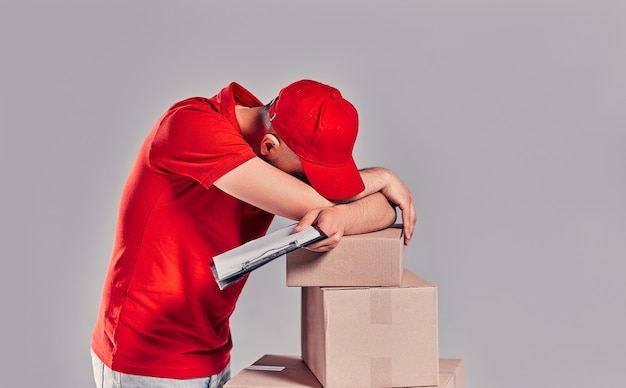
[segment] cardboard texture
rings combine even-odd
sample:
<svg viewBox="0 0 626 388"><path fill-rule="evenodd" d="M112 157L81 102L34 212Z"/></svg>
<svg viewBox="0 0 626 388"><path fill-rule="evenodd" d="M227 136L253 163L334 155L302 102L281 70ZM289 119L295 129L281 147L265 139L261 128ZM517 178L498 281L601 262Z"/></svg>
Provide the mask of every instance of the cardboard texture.
<svg viewBox="0 0 626 388"><path fill-rule="evenodd" d="M286 255L286 280L287 286L305 287L312 286L368 287L381 286L397 286L401 283L404 266L404 241L402 228L394 226L380 231L358 235L344 236L339 243L333 250L324 253L314 252L301 248Z"/></svg>
<svg viewBox="0 0 626 388"><path fill-rule="evenodd" d="M465 388L464 363L464 359L439 359L439 388Z"/></svg>
<svg viewBox="0 0 626 388"><path fill-rule="evenodd" d="M267 388L271 387L284 388L297 388L304 387L323 388L316 378L309 370L300 357L293 356L271 355L265 355L258 360L250 367L243 370L234 376L229 382L225 384L225 388Z"/></svg>
<svg viewBox="0 0 626 388"><path fill-rule="evenodd" d="M400 287L377 287L351 288L333 287L307 287L302 289L302 324L301 340L303 360L325 388L374 387L408 387L435 386L439 384L437 290L435 286L405 269Z"/></svg>
<svg viewBox="0 0 626 388"><path fill-rule="evenodd" d="M224 387L229 388L284 388L303 387L322 388L322 386L304 363L300 357L279 355L265 355L249 367L236 374ZM439 388L465 388L464 379L464 359L439 359L439 386L432 386Z"/></svg>

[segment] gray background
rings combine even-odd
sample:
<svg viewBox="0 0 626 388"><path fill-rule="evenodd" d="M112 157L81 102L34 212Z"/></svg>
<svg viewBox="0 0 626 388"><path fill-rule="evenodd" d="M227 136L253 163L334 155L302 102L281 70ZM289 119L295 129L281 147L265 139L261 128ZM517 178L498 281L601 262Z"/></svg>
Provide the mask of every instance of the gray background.
<svg viewBox="0 0 626 388"><path fill-rule="evenodd" d="M440 356L465 358L468 387L546 387L623 386L620 372L626 362L626 286L623 280L626 254L626 190L624 146L626 142L626 3L619 1L514 0L508 1L267 1L263 2L137 1L5 1L0 2L0 162L2 185L0 207L1 270L0 383L3 387L91 387L89 340L109 256L119 194L139 144L158 116L173 102L194 95L211 96L230 81L238 81L267 102L286 84L301 78L312 78L338 86L360 111L361 129L355 155L359 166L385 165L400 174L414 193L420 218L414 240L406 250L406 266L439 287ZM284 261L279 260L257 271L245 289L232 323L235 334L234 373L264 354L299 354L299 289L285 287Z"/></svg>

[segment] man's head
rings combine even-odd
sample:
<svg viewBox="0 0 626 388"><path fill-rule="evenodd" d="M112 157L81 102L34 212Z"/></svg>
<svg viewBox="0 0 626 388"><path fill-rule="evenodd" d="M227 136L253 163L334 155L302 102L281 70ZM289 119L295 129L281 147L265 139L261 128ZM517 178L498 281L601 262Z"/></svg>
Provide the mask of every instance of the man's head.
<svg viewBox="0 0 626 388"><path fill-rule="evenodd" d="M358 134L358 114L354 106L342 97L341 93L335 88L312 80L302 80L291 84L281 90L278 96L269 105L269 118L276 134L299 158L305 175L312 186L322 195L331 200L339 200L354 196L365 188L352 156L352 151Z"/></svg>

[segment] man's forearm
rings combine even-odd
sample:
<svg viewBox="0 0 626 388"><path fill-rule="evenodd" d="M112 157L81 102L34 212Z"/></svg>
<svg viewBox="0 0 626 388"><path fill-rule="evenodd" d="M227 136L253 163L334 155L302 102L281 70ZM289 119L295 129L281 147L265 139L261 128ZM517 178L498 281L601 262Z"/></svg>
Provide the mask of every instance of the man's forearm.
<svg viewBox="0 0 626 388"><path fill-rule="evenodd" d="M389 172L387 169L380 167L373 167L369 168L366 168L359 171L363 182L366 188L360 194L350 199L353 200L359 199L380 191L385 187L388 181L389 177Z"/></svg>
<svg viewBox="0 0 626 388"><path fill-rule="evenodd" d="M385 192L381 191L347 203L334 204L323 197L310 186L270 165L258 158L254 158L240 165L214 182L216 187L234 197L276 215L299 221L295 231L299 231L313 224L318 225L329 238L308 248L320 251L332 249L344 234L358 234L382 229L392 224L396 217L395 210L389 202L396 203Z"/></svg>
<svg viewBox="0 0 626 388"><path fill-rule="evenodd" d="M349 235L365 233L383 229L394 223L396 219L396 212L394 208L383 194L378 191L372 194L348 203L336 205L344 213L346 222L345 229L345 234Z"/></svg>

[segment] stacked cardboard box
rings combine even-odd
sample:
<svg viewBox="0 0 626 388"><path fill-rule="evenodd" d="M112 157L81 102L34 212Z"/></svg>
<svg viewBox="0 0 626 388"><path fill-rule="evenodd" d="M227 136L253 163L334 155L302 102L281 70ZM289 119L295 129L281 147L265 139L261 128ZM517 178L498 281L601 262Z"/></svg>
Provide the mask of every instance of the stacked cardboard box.
<svg viewBox="0 0 626 388"><path fill-rule="evenodd" d="M337 387L388 387L433 386L438 385L437 305L435 287L409 271L405 271L403 279L397 287L307 287L302 289L302 358L323 385L328 388Z"/></svg>
<svg viewBox="0 0 626 388"><path fill-rule="evenodd" d="M398 227L392 227L376 232L343 237L337 247L328 252L322 253L314 252L304 249L299 249L288 254L286 262L287 270L287 286L305 287L312 286L323 287L327 286L337 287L400 286L404 270L404 250L402 229Z"/></svg>
<svg viewBox="0 0 626 388"><path fill-rule="evenodd" d="M337 247L329 252L317 253L302 249L287 254L287 286L302 287L301 324L302 357L266 356L257 361L255 370L245 370L233 378L227 387L299 387L304 386L332 388L367 387L462 387L462 373L455 373L454 385L450 385L449 373L441 375L438 349L437 287L404 268L404 249L402 227L394 226L381 231L353 236L344 236ZM258 366L285 368L278 375L273 368L259 370ZM449 361L446 368L457 371ZM308 377L310 373L316 378L314 383ZM298 379L286 378L296 374Z"/></svg>
<svg viewBox="0 0 626 388"><path fill-rule="evenodd" d="M299 356L266 355L257 360L254 364L238 373L226 384L226 388L319 388L323 387ZM464 365L462 359L439 359L439 388L465 388L464 381Z"/></svg>

